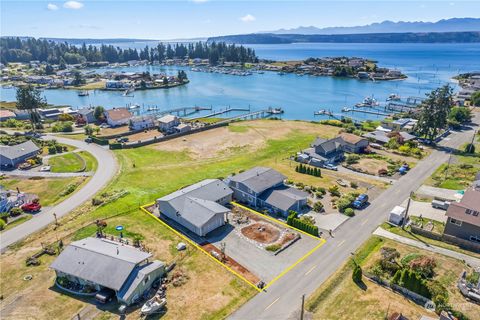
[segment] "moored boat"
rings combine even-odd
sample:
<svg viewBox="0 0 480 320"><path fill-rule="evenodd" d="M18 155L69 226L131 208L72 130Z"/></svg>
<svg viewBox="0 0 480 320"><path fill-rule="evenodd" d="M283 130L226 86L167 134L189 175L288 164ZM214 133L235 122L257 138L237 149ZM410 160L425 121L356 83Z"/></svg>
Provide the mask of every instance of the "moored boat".
<svg viewBox="0 0 480 320"><path fill-rule="evenodd" d="M152 299L148 300L142 307L141 309L141 313L145 315L150 315L159 312L162 308L166 306L167 302L166 298L160 298L159 296L155 295Z"/></svg>

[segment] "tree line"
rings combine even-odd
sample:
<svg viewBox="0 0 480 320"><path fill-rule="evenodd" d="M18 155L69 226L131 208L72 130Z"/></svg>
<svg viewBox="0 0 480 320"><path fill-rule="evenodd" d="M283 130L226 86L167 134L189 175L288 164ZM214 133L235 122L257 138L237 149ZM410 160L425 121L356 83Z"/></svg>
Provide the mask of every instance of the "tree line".
<svg viewBox="0 0 480 320"><path fill-rule="evenodd" d="M43 39L30 38L22 39L18 37L2 37L0 41L0 59L1 63L18 62L27 62L35 60L52 64L77 64L81 63L106 61L110 63L125 62L132 60L147 60L151 62L162 62L166 59L185 58L196 59L194 58L208 59L210 64L215 65L222 61L246 63L259 61L253 49L233 44L227 44L223 42L206 42L166 44L161 42L152 47L147 46L139 50L132 48L122 48L104 44L99 46L83 44L79 46L69 44L65 42L59 42Z"/></svg>

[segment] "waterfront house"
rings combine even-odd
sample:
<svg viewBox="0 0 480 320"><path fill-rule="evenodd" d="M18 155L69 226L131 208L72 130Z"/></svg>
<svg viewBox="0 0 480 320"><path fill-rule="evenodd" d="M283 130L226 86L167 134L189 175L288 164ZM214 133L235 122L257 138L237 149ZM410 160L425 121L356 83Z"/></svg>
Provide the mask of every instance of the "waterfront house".
<svg viewBox="0 0 480 320"><path fill-rule="evenodd" d="M279 172L271 168L265 167L255 167L251 169L233 176L228 179L228 185L233 190L235 199L240 202L245 203L253 207L264 208L268 209L273 212L282 214L285 218L290 210L300 212L307 204L308 193L289 187L284 184L285 176Z"/></svg>
<svg viewBox="0 0 480 320"><path fill-rule="evenodd" d="M132 117L132 115L128 109L124 108L113 108L115 109L106 110L104 113L107 123L108 124L113 127L124 125L128 124L130 120Z"/></svg>
<svg viewBox="0 0 480 320"><path fill-rule="evenodd" d="M2 109L1 111L0 109L0 121L5 121L9 119L14 119L16 117L15 113L11 111L6 109Z"/></svg>
<svg viewBox="0 0 480 320"><path fill-rule="evenodd" d="M180 119L176 116L168 114L158 119L159 127L160 131L165 132L172 132L174 128L180 124Z"/></svg>
<svg viewBox="0 0 480 320"><path fill-rule="evenodd" d="M155 117L152 115L145 115L141 116L136 116L131 118L130 121L129 126L131 130L135 130L150 129L154 127L155 127Z"/></svg>
<svg viewBox="0 0 480 320"><path fill-rule="evenodd" d="M401 118L403 119L399 119L392 121L383 121L381 124L377 129L378 130L389 132L392 131L400 131L411 132L414 130L416 123L417 125L418 120L409 118Z"/></svg>
<svg viewBox="0 0 480 320"><path fill-rule="evenodd" d="M310 164L317 166L322 166L326 164L332 164L336 162L341 161L344 157L344 150L343 146L344 142L340 136L332 139L328 139L318 138L311 144L311 148L306 149L302 152L310 158Z"/></svg>
<svg viewBox="0 0 480 320"><path fill-rule="evenodd" d="M105 84L105 89L112 90L125 90L130 88L131 86L132 85L128 82L117 80L107 80Z"/></svg>
<svg viewBox="0 0 480 320"><path fill-rule="evenodd" d="M0 168L14 168L29 159L38 155L41 149L34 143L30 140L26 141L26 142L11 146L6 146L0 145Z"/></svg>
<svg viewBox="0 0 480 320"><path fill-rule="evenodd" d="M59 115L70 115L74 117L79 113L75 110L74 110L70 107L62 107L60 108L56 108L38 109L38 112L41 117L41 118L45 119L54 120L58 120Z"/></svg>
<svg viewBox="0 0 480 320"><path fill-rule="evenodd" d="M354 153L363 153L368 146L369 144L368 140L362 137L353 134L347 133L344 132L339 135L342 140L343 140L342 145L345 152Z"/></svg>
<svg viewBox="0 0 480 320"><path fill-rule="evenodd" d="M363 134L363 137L373 141L379 144L383 144L388 143L391 138L392 133L394 132L387 132L380 130L377 130ZM402 138L404 142L407 142L416 139L416 136L414 136L406 132L401 131L397 133L402 137Z"/></svg>
<svg viewBox="0 0 480 320"><path fill-rule="evenodd" d="M223 181L216 179L207 179L179 190L161 198L157 199L156 203L158 208L160 217L165 217L170 219L199 236L204 236L208 233L226 224L226 216L231 210L224 206L231 202L233 191Z"/></svg>
<svg viewBox="0 0 480 320"><path fill-rule="evenodd" d="M91 123L94 123L96 120L94 116L94 108L83 108L78 110L78 117L83 121L80 121L88 124Z"/></svg>
<svg viewBox="0 0 480 320"><path fill-rule="evenodd" d="M474 184L473 186L466 190L462 198L459 202L451 202L447 210L446 215L448 217L443 234L480 244L480 186Z"/></svg>
<svg viewBox="0 0 480 320"><path fill-rule="evenodd" d="M181 133L186 132L191 130L191 126L188 124L180 123L182 124L180 124L174 128L176 132Z"/></svg>
<svg viewBox="0 0 480 320"><path fill-rule="evenodd" d="M101 238L88 237L71 243L59 255L50 266L56 273L56 283L62 288L61 284L67 282L72 283L81 288L88 287L96 291L107 289L113 290L119 302L130 305L141 299L144 293L150 290L154 282L161 278L165 273L165 264L159 260L149 261L151 254L125 244ZM74 293L72 290L66 289Z"/></svg>

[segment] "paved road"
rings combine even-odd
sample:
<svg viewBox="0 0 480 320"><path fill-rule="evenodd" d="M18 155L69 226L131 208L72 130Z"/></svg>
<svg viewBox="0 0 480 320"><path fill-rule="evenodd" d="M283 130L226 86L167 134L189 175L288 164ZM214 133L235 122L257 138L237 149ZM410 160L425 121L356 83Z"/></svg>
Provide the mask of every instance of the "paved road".
<svg viewBox="0 0 480 320"><path fill-rule="evenodd" d="M96 172L91 178L86 185L62 202L55 206L47 209L36 215L31 219L11 229L0 234L0 251L4 252L8 246L27 237L33 233L42 229L54 221L53 212L59 218L67 214L94 196L99 191L113 178L117 171L118 165L112 152L95 144L88 144L82 141L47 135L43 139L54 139L61 143L71 145L91 153L96 159L98 163L98 167Z"/></svg>
<svg viewBox="0 0 480 320"><path fill-rule="evenodd" d="M301 298L303 294L309 295L333 274L351 255L361 244L369 238L378 225L387 219L389 211L396 205L400 205L404 199L408 197L410 192L416 190L426 178L430 176L438 166L448 161L449 154L443 150L460 146L472 139L473 129L453 133L448 140L441 143L442 147L432 152L430 156L419 162L412 170L374 200L369 207L344 223L335 232L333 238L328 239L325 245L294 268L283 277L268 288L268 292L258 294L233 314L230 318L243 320L258 319L297 319L301 303ZM480 124L480 116L476 114L475 122Z"/></svg>
<svg viewBox="0 0 480 320"><path fill-rule="evenodd" d="M427 244L423 242L404 237L393 233L383 229L380 227L375 230L373 234L412 246L425 250L437 253L457 259L463 260L470 265L476 267L480 267L480 259L474 257L469 255L436 246Z"/></svg>

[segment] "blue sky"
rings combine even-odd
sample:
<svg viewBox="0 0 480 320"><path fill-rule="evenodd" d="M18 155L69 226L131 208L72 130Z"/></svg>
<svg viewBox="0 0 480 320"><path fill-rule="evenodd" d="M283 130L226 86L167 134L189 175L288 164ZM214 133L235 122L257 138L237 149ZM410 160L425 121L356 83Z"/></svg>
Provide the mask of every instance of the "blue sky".
<svg viewBox="0 0 480 320"><path fill-rule="evenodd" d="M318 27L362 25L387 20L400 21L436 21L440 19L456 17L480 17L480 1L413 1L409 0L397 1L386 0L368 1L321 1L278 1L268 0L264 1L198 0L143 1L109 0L48 1L0 0L1 12L1 35L13 35L43 37L88 38L118 38L173 39L256 32L313 25Z"/></svg>

